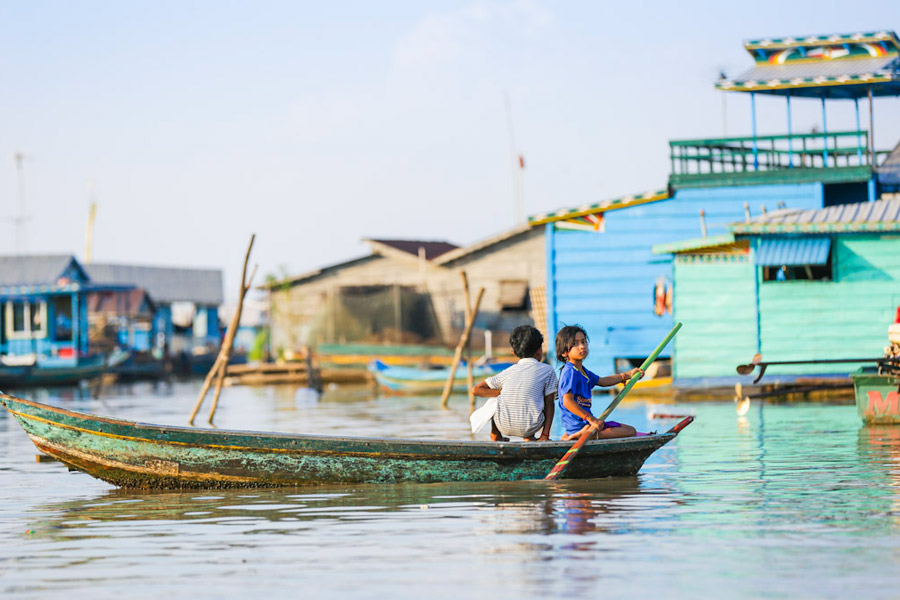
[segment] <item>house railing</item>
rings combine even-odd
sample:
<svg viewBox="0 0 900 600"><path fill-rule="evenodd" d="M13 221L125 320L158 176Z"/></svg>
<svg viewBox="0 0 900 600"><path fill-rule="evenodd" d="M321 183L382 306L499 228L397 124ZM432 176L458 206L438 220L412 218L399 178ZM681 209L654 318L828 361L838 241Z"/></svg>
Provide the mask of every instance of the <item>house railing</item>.
<svg viewBox="0 0 900 600"><path fill-rule="evenodd" d="M676 140L669 141L672 174L676 176L733 173L790 169L819 168L871 167L872 158L868 149L868 131L840 131L838 132L763 136ZM890 151L875 151L875 164L881 157Z"/></svg>

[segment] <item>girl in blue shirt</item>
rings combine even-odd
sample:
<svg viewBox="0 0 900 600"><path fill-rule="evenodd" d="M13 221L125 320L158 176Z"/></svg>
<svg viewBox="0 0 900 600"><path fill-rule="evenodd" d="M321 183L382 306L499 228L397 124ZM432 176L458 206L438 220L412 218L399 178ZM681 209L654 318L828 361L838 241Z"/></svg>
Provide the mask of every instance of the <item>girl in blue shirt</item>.
<svg viewBox="0 0 900 600"><path fill-rule="evenodd" d="M556 340L557 361L564 363L559 380L558 403L561 410L561 418L566 432L560 439L564 441L578 438L593 425L598 426L591 439L630 437L638 434L632 426L612 421L600 421L594 417L591 411L591 390L596 386L607 387L626 382L633 377L644 375L639 367L623 373L602 377L584 368L583 362L588 355L588 337L583 328L577 325L563 327L558 333Z"/></svg>

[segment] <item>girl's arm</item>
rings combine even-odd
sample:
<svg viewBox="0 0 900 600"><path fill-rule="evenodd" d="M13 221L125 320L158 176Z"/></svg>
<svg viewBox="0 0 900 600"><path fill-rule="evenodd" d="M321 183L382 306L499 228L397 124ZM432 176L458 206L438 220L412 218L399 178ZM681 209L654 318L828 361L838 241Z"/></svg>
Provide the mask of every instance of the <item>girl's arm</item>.
<svg viewBox="0 0 900 600"><path fill-rule="evenodd" d="M610 387L619 384L623 384L634 377L638 374L643 375L643 372L638 366L629 371L599 378L596 386L601 387Z"/></svg>
<svg viewBox="0 0 900 600"><path fill-rule="evenodd" d="M498 397L502 391L499 389L492 389L487 385L486 381L482 381L473 387L472 391L475 396L482 397Z"/></svg>
<svg viewBox="0 0 900 600"><path fill-rule="evenodd" d="M585 420L592 425L602 428L604 423L595 418L591 413L580 406L575 400L573 393L570 392L563 395L563 405L568 411Z"/></svg>

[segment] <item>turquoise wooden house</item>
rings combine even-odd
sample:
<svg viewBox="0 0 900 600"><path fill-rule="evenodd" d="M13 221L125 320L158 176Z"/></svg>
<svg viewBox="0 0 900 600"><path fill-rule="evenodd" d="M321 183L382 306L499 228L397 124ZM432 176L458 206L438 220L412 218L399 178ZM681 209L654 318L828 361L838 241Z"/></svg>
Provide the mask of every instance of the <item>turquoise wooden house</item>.
<svg viewBox="0 0 900 600"><path fill-rule="evenodd" d="M735 373L735 365L747 363L757 351L768 361L805 360L880 357L886 344L888 328L900 312L900 197L870 202L835 206L816 210L781 210L730 226L730 233L657 246L654 252L674 255L674 317L685 325L674 341L674 385L681 387L726 385L741 380ZM769 366L765 377L788 382L805 375L845 375L860 366L856 363Z"/></svg>
<svg viewBox="0 0 900 600"><path fill-rule="evenodd" d="M845 204L871 202L890 188L890 173L882 168L887 151L877 151L873 141L874 114L871 108L871 97L900 94L900 41L892 31L845 35L753 40L744 43L755 65L740 77L722 79L715 85L723 91L749 94L751 101L751 135L741 137L675 140L670 142L671 173L666 187L647 193L532 216L529 223L546 229L548 329L555 331L565 324L580 323L592 337L588 368L603 373L640 363L673 326L673 254L653 254L652 246L673 243L699 236L730 235L729 224L783 208L810 210ZM755 106L757 94L784 97L786 134L758 136ZM819 102L822 108L822 132L811 134L792 131L792 101ZM858 122L853 131L828 130L827 107L834 102L853 102ZM868 130L861 127L859 101L869 100ZM677 338L690 337L687 325Z"/></svg>
<svg viewBox="0 0 900 600"><path fill-rule="evenodd" d="M7 386L42 384L69 383L98 375L103 370L105 357L90 348L88 333L88 309L87 296L92 293L125 290L126 286L95 284L72 255L36 256L0 256L0 311L0 385Z"/></svg>

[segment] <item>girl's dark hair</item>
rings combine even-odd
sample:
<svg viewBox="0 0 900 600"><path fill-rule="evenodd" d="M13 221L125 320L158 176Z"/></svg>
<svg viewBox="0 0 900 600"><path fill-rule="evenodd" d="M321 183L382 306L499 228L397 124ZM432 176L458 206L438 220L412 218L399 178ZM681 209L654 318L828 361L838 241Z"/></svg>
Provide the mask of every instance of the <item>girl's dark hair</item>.
<svg viewBox="0 0 900 600"><path fill-rule="evenodd" d="M563 363L567 362L566 354L574 345L576 336L579 332L583 334L587 342L589 339L587 333L581 326L577 325L568 325L561 328L557 334L555 343L556 351L556 357L558 362Z"/></svg>
<svg viewBox="0 0 900 600"><path fill-rule="evenodd" d="M543 336L538 329L532 326L526 325L515 327L510 336L510 343L515 355L519 358L533 357L543 344Z"/></svg>

